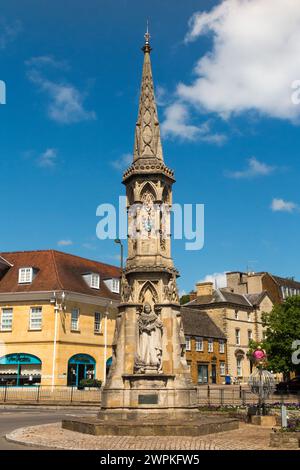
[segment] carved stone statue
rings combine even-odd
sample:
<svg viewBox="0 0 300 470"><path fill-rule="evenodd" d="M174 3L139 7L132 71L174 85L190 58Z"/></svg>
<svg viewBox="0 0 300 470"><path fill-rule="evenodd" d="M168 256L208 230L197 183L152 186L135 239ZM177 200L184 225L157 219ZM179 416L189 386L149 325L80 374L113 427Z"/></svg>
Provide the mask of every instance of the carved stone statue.
<svg viewBox="0 0 300 470"><path fill-rule="evenodd" d="M147 302L146 302L139 314L138 323L138 335L136 357L135 369L138 373L155 372L162 373L162 335L163 325L158 315L152 309L151 305Z"/></svg>
<svg viewBox="0 0 300 470"><path fill-rule="evenodd" d="M132 288L128 282L128 281L125 275L123 273L121 281L121 302L129 302L131 299L132 301Z"/></svg>
<svg viewBox="0 0 300 470"><path fill-rule="evenodd" d="M164 291L165 299L170 301L171 302L178 302L179 300L178 290L176 282L176 277L177 276L173 275L168 284L164 286Z"/></svg>

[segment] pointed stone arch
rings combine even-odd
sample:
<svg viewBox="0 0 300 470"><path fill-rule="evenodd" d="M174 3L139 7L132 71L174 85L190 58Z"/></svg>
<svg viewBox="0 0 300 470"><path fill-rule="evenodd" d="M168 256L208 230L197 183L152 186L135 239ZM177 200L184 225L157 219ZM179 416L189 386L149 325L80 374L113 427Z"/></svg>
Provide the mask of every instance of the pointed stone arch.
<svg viewBox="0 0 300 470"><path fill-rule="evenodd" d="M139 303L143 303L148 302L153 305L157 303L158 303L158 294L156 289L152 283L153 282L147 281L143 284L143 285L140 291L139 296Z"/></svg>
<svg viewBox="0 0 300 470"><path fill-rule="evenodd" d="M144 195L148 192L153 196L153 200L155 201L158 199L157 194L157 190L154 184L150 181L146 181L141 187L140 190L139 199L142 201Z"/></svg>

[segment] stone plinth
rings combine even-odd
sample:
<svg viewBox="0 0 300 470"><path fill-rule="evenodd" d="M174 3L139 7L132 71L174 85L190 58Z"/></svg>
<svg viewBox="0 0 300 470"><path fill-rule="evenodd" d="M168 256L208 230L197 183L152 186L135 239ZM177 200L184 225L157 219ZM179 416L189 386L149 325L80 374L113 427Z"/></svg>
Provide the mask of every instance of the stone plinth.
<svg viewBox="0 0 300 470"><path fill-rule="evenodd" d="M263 416L257 415L253 415L255 416L251 416L251 424L258 425L266 427L272 427L276 426L276 416L271 415Z"/></svg>
<svg viewBox="0 0 300 470"><path fill-rule="evenodd" d="M187 421L175 419L167 419L165 415L159 419L152 420L148 415L148 420L140 419L134 419L130 420L117 418L105 421L95 418L81 418L67 419L63 420L62 425L64 429L93 435L130 436L197 436L238 429L239 423L237 419L202 415L196 418L198 412L194 412L194 418Z"/></svg>
<svg viewBox="0 0 300 470"><path fill-rule="evenodd" d="M292 432L272 432L270 435L270 447L278 448L291 449L299 449L300 445L300 436L296 435L300 433Z"/></svg>
<svg viewBox="0 0 300 470"><path fill-rule="evenodd" d="M102 393L102 403L101 410L116 410L120 409L125 410L160 410L167 409L171 411L177 409L193 409L197 407L196 388L192 386L183 386L179 387L175 382L175 375L169 374L159 374L123 374L123 387L117 388L104 389Z"/></svg>

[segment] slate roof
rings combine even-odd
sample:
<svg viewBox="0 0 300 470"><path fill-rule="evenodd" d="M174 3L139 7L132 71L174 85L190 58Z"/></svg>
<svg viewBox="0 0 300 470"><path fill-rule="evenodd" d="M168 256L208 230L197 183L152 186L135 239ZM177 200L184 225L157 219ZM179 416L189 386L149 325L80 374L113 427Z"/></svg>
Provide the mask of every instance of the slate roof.
<svg viewBox="0 0 300 470"><path fill-rule="evenodd" d="M181 311L184 333L187 335L204 337L209 338L226 339L225 335L222 331L213 321L206 312L200 311L197 309L190 308L185 306L181 306Z"/></svg>
<svg viewBox="0 0 300 470"><path fill-rule="evenodd" d="M120 295L111 292L102 279L115 278L120 278L120 269L117 267L88 259L54 250L39 250L37 251L29 251L0 253L0 256L13 265L0 276L0 293L31 292L54 291L62 290L118 300ZM35 271L35 275L31 284L18 284L18 269L23 267L33 267ZM100 289L94 289L88 286L82 275L90 272L100 274Z"/></svg>
<svg viewBox="0 0 300 470"><path fill-rule="evenodd" d="M224 289L218 289L213 291L212 295L207 295L198 297L191 301L184 305L191 307L202 306L207 306L219 304L227 305L229 304L247 308L252 308L252 304L245 295L230 292L223 288Z"/></svg>

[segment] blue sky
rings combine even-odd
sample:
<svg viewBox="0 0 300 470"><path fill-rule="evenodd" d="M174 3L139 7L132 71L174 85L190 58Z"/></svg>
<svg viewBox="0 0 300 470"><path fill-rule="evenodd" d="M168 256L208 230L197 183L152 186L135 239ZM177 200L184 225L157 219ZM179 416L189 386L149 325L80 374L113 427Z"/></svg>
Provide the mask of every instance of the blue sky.
<svg viewBox="0 0 300 470"><path fill-rule="evenodd" d="M187 1L174 3L169 0L145 2L133 0L72 0L66 1L2 0L0 15L0 79L6 82L8 103L0 106L0 197L1 219L0 251L56 248L109 263L117 263L118 248L111 240L101 241L96 239L96 207L103 202L116 204L124 189L120 182L124 164L132 151L143 57L141 51L146 21L149 17L152 47L152 63L162 127L165 162L175 170L174 201L181 203L205 203L205 245L201 251L185 251L184 241L173 241L173 257L181 275L179 285L181 290L188 291L206 275L231 270L267 270L275 274L300 278L299 247L300 198L299 189L299 127L300 105L292 101L292 83L300 78L300 6L298 1L268 0Z"/></svg>

